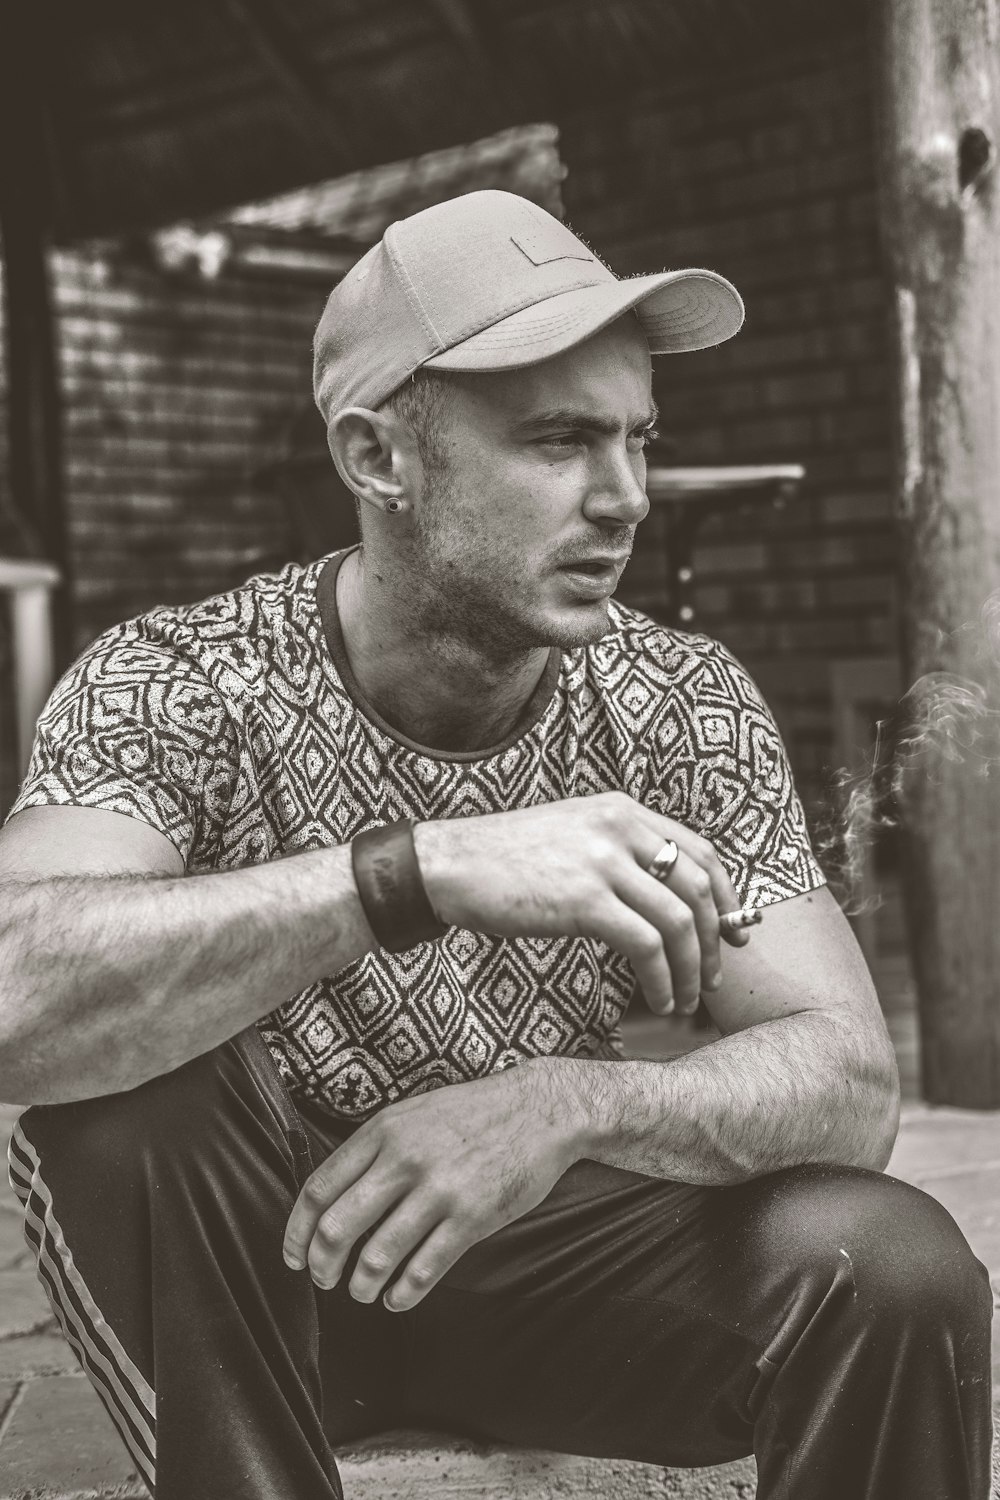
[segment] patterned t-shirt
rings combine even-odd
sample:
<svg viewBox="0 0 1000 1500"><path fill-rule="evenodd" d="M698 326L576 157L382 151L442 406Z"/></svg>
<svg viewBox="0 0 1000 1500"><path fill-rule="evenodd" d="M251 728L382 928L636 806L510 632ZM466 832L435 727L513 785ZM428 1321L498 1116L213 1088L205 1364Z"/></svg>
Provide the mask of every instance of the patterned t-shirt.
<svg viewBox="0 0 1000 1500"><path fill-rule="evenodd" d="M31 764L11 815L32 805L69 804L107 809L146 821L174 842L190 873L237 869L293 852L347 843L363 830L407 816L422 820L486 814L617 789L711 839L743 902L761 907L822 885L779 734L750 677L718 642L665 628L612 598L608 633L595 645L549 653L547 666L515 730L496 747L466 752L434 751L410 741L368 705L350 667L335 607L336 574L349 549L305 566L294 564L192 606L156 609L101 634L58 683L40 717ZM451 1082L474 1079L537 1055L613 1056L635 976L629 961L602 941L586 937L508 938L451 927L442 938L396 954L375 950L291 997L258 1024L294 1096L311 1098L345 1119L362 1120L393 1100Z"/></svg>

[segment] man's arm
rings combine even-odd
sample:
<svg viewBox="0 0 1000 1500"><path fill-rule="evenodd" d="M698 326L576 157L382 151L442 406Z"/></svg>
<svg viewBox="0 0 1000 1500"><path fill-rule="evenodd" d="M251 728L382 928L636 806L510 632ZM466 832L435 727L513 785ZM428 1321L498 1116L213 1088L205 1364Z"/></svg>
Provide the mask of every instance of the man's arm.
<svg viewBox="0 0 1000 1500"><path fill-rule="evenodd" d="M316 980L335 974L375 946L355 885L349 845L311 851L240 870L189 877L171 840L144 821L94 808L53 806L23 810L0 833L0 1096L22 1104L61 1102L127 1089L169 1071L237 1033ZM653 927L613 893L609 855L630 866L629 844L637 837L654 851L673 833L688 841L696 857L709 860L704 842L615 792L506 813L418 826L452 833L444 844L485 844L478 888L511 928L555 935L586 930L611 942L631 958L650 997L676 969L678 994L696 999L700 981L719 969L717 907L736 906L735 892L715 861L711 880L692 857L681 860L678 878L686 895L672 894L637 870L655 905ZM508 854L495 869L488 828L503 851L513 847L530 861L540 901L532 912L530 886ZM455 865L458 887L466 889L460 866Z"/></svg>
<svg viewBox="0 0 1000 1500"><path fill-rule="evenodd" d="M232 1036L320 977L336 973L375 946L354 882L349 845L312 851L237 871L188 876L172 842L148 824L105 810L60 806L25 809L0 832L0 1098L24 1104L64 1102L128 1089L174 1068Z"/></svg>
<svg viewBox="0 0 1000 1500"><path fill-rule="evenodd" d="M312 1173L290 1217L283 1245L289 1265L307 1265L319 1286L336 1284L358 1239L369 1233L351 1278L351 1295L367 1302L386 1292L386 1305L397 1311L415 1306L470 1246L537 1205L572 1162L587 1158L691 1183L730 1184L806 1161L883 1167L899 1120L896 1063L868 973L847 923L826 890L772 904L761 927L725 955L722 984L704 993L724 1037L691 1057L665 1062L535 1058L496 1076L404 1100L369 1121ZM656 851L656 833L691 841L686 831L611 793L566 861L559 859L561 806L532 810L533 827L520 813L450 825L418 825L418 845L431 899L483 931L546 931L550 905L590 908L589 881L598 870L606 890L641 914L677 939L662 885L617 858L607 835L620 836L644 867ZM654 944L635 930L631 953L645 964L644 991L652 1004L658 979ZM625 917L609 900L604 933L621 934ZM704 843L696 838L687 848L701 860ZM654 838L643 846L646 821Z"/></svg>
<svg viewBox="0 0 1000 1500"><path fill-rule="evenodd" d="M826 888L770 906L750 944L727 957L722 988L705 999L723 1037L694 1053L668 1061L603 1062L547 1058L527 1065L541 1074L574 1131L578 1155L657 1176L711 1186L732 1183L801 1163L820 1162L884 1169L898 1129L899 1089L895 1058L872 982L847 921Z"/></svg>

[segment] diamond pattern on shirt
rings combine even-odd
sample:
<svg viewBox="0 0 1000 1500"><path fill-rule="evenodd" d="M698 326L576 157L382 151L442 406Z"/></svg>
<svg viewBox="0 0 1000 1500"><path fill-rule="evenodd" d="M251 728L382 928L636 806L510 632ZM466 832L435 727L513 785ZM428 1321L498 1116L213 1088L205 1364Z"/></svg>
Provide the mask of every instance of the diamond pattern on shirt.
<svg viewBox="0 0 1000 1500"><path fill-rule="evenodd" d="M100 636L57 684L40 719L32 761L13 813L30 806L61 803L101 807L143 819L176 843L191 874L237 869L301 850L346 843L365 829L409 815L419 820L476 816L617 789L711 838L742 899L760 906L822 885L778 731L749 676L724 648L707 638L674 632L612 599L607 636L593 646L563 652L556 691L536 722L512 746L461 761L418 749L390 735L352 699L326 644L315 596L322 560L251 579L241 588L188 607L155 609ZM258 1024L292 1092L317 1099L342 1117L361 1121L395 1099L496 1072L538 1055L612 1056L619 1049L618 1024L635 984L630 962L599 940L588 938L506 938L452 928L441 939L398 954L375 951L295 994Z"/></svg>

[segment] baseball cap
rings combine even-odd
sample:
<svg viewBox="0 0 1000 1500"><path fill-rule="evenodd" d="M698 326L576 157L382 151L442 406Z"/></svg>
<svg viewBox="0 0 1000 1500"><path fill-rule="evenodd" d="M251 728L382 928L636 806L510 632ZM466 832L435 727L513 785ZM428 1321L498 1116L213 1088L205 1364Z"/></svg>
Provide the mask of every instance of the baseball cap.
<svg viewBox="0 0 1000 1500"><path fill-rule="evenodd" d="M696 350L717 345L734 335L743 323L744 307L738 292L723 276L706 269L671 270L620 279L564 224L531 201L505 191L485 190L463 194L393 223L330 294L314 338L314 396L327 424L347 406L375 409L419 368L486 373L519 368L542 362L588 339L629 310L634 310L653 354Z"/></svg>

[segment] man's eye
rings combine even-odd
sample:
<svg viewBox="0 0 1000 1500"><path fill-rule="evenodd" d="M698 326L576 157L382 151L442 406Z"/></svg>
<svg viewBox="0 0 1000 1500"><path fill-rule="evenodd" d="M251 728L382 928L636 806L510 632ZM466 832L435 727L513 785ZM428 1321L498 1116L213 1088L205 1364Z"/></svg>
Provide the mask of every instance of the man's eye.
<svg viewBox="0 0 1000 1500"><path fill-rule="evenodd" d="M649 447L660 435L659 431L654 427L649 427L642 430L638 435L641 439L644 447Z"/></svg>

